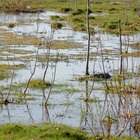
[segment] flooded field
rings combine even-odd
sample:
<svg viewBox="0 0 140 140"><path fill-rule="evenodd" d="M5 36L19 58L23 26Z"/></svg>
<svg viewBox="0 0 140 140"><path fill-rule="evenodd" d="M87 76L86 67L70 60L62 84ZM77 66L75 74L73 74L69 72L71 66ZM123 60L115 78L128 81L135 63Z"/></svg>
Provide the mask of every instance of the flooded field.
<svg viewBox="0 0 140 140"><path fill-rule="evenodd" d="M20 122L30 124L34 123L37 124L44 122L59 123L65 124L85 130L94 134L94 135L101 134L113 135L117 136L124 135L140 137L140 125L140 49L134 45L140 43L140 34L129 36L122 36L123 44L123 77L119 77L121 56L120 55L120 45L119 36L105 33L97 28L96 33L91 36L90 61L89 68L90 74L99 73L109 73L112 77L109 79L102 79L96 80L92 79L88 80L79 80L80 77L85 75L86 51L87 41L88 35L84 32L73 31L70 25L68 25L66 21L62 21L64 25L62 29L56 30L51 29L51 23L53 22L50 17L54 15L65 16L67 15L50 11L45 11L47 12L36 14L0 14L0 66L0 78L0 103L0 124L11 122ZM33 79L40 79L51 82L51 86L41 87L39 85L31 87L30 84ZM9 29L8 25L14 22L14 27Z"/></svg>

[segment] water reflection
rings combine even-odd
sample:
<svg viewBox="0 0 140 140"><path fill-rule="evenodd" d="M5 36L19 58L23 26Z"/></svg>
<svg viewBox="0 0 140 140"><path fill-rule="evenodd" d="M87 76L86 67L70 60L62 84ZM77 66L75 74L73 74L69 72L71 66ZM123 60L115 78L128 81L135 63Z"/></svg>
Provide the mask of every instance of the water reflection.
<svg viewBox="0 0 140 140"><path fill-rule="evenodd" d="M97 135L101 134L104 136L108 137L112 134L116 136L126 135L139 137L140 136L139 131L140 129L139 125L140 121L140 113L139 115L140 109L140 102L139 98L135 97L135 95L134 94L130 95L122 94L121 95L115 94L105 93L106 95L105 100L102 101L97 98L95 92L96 94L96 90L92 89L92 93L89 97L91 88L91 87L87 80L85 83L86 92L85 93L86 95L84 99L84 103L82 104L81 111L81 118L80 125L81 129L91 132L95 135Z"/></svg>

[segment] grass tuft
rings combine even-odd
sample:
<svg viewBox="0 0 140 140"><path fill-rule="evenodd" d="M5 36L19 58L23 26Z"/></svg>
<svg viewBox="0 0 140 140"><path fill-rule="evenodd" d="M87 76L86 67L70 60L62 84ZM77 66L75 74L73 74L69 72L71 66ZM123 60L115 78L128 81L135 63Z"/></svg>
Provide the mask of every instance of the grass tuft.
<svg viewBox="0 0 140 140"><path fill-rule="evenodd" d="M61 7L60 12L64 13L68 13L68 12L72 11L72 8L62 8Z"/></svg>
<svg viewBox="0 0 140 140"><path fill-rule="evenodd" d="M56 15L55 16L51 16L51 20L59 20L60 18L60 16Z"/></svg>
<svg viewBox="0 0 140 140"><path fill-rule="evenodd" d="M34 88L46 88L52 85L51 84L51 83L47 81L44 82L42 79L36 79L32 80L29 84L29 87Z"/></svg>
<svg viewBox="0 0 140 140"><path fill-rule="evenodd" d="M15 24L14 23L10 23L6 26L8 26L8 28L14 28L15 26Z"/></svg>
<svg viewBox="0 0 140 140"><path fill-rule="evenodd" d="M62 24L60 23L56 22L51 24L51 28L57 30L62 28Z"/></svg>

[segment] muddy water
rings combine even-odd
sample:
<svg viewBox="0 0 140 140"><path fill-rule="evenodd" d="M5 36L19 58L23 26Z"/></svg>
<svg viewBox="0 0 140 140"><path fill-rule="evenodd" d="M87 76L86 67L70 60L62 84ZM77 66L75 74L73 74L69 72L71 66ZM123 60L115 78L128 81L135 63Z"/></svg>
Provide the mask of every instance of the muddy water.
<svg viewBox="0 0 140 140"><path fill-rule="evenodd" d="M129 135L130 133L128 130L130 126L138 122L139 118L139 106L140 101L138 96L134 94L128 95L127 96L114 94L110 93L106 94L103 88L105 88L105 83L97 81L93 82L79 82L75 80L75 75L84 75L85 71L85 59L78 60L73 58L81 54L85 57L86 51L87 37L87 33L71 31L71 26L67 25L60 30L55 30L52 39L55 40L68 40L80 43L85 47L76 49L67 49L51 50L51 55L56 55L59 51L59 54L64 54L63 61L58 61L56 68L55 84L68 84L63 86L53 86L47 107L44 106L45 100L49 92L48 88L44 92L40 89L28 89L28 98L33 98L27 101L23 99L22 100L14 99L19 97L11 93L9 98L14 102L6 106L1 104L0 123L15 122L33 123L38 124L42 122L50 122L67 124L71 126L78 127L91 132L94 134L107 133L107 128L108 116L111 116L113 121L110 133L116 135L122 132L122 135ZM103 72L103 64L105 67L105 71L110 73L112 76L116 76L119 70L120 63L119 50L119 37L114 35L98 33L92 36L91 47L91 51L96 53L103 51L111 51L106 55L91 56L90 67L90 73L99 72ZM40 14L21 14L15 15L1 14L0 23L19 23L12 29L10 29L5 26L0 27L16 33L41 36L39 32L43 32L43 37L50 37L51 33L51 23L50 16L53 15L66 16L63 14L50 11ZM26 62L27 69L17 70L13 82L18 84L27 82L34 68L35 61L32 57L32 55L36 55L36 48L34 45L30 46L20 46L15 46L15 49L33 51L33 53L19 54L14 55L9 53L9 57L16 57L17 59L16 63L24 63L23 59L18 59L22 56L31 56L31 59ZM124 59L123 67L129 72L139 72L140 62L140 57L128 57ZM45 70L43 62L38 62L35 73L33 78L42 78ZM50 61L46 76L46 80L52 81L54 75L55 63ZM137 43L140 39L140 35L138 34L133 36L129 36L129 43ZM130 78L125 80L130 85L135 82L139 86L139 77ZM0 81L1 86L9 85L12 79L11 78ZM135 50L125 45L123 47L123 51L134 52ZM40 49L38 54L43 55L45 49ZM124 36L123 41L126 45L128 37ZM1 61L1 63L14 63L10 60L8 61ZM137 136L132 126L131 134ZM89 93L91 101L85 101L87 100ZM125 115L134 115L131 119ZM7 55L2 57L6 59ZM19 90L23 91L24 87ZM9 46L13 49L13 46ZM108 85L110 82L108 79ZM120 105L120 100L122 101Z"/></svg>

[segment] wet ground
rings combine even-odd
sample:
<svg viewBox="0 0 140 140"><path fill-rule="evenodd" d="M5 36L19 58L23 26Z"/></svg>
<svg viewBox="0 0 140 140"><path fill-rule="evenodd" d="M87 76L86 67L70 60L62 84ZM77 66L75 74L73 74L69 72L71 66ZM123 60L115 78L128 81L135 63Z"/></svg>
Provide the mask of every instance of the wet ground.
<svg viewBox="0 0 140 140"><path fill-rule="evenodd" d="M11 122L33 123L37 124L45 122L61 123L76 127L79 127L94 134L110 133L114 135L131 135L138 136L139 132L134 129L136 124L140 125L140 100L139 96L133 92L129 94L116 94L109 91L105 91L107 82L108 85L113 84L116 88L120 83L124 85L130 85L139 86L140 75L140 56L135 56L123 57L123 66L124 70L129 76L127 75L125 80L121 81L106 80L98 81L77 81L75 77L84 75L85 71L85 63L87 39L87 34L83 32L76 32L71 30L71 26L65 21L65 25L62 29L53 31L51 29L51 21L50 16L54 15L65 16L65 14L58 13L50 11L38 14L20 14L16 15L10 14L0 14L0 22L2 25L0 28L18 35L36 36L39 38L44 38L48 40L60 40L64 41L75 42L81 45L81 48L57 49L51 49L49 55L52 58L56 58L59 52L58 62L50 61L46 76L46 80L53 82L55 74L55 82L52 89L35 89L29 88L27 91L27 97L26 99L22 97L22 93L26 87L21 84L28 81L35 66L36 59L35 58L36 55L43 57L42 61L37 60L35 72L32 79L42 78L47 64L44 59L45 55L48 55L48 50L44 48L39 48L39 52L37 45L5 45L1 44L0 49L1 49L0 64L26 64L26 68L18 70L15 70L15 76L0 81L1 87L9 86L12 82L12 85L22 85L16 89L11 90L10 93L9 99L12 103L5 105L1 104L0 121L1 124ZM91 53L90 66L89 68L90 74L107 72L113 77L118 76L120 64L119 36L103 33L101 30L91 37ZM123 52L131 53L140 51L129 46L129 44L137 43L140 39L140 33L132 36L123 36ZM3 99L7 97L8 90L1 89ZM5 24L9 23L16 23L15 28L8 28ZM51 93L47 104L45 107L45 102L49 92ZM19 51L10 52L11 49ZM118 89L114 92L118 93Z"/></svg>

